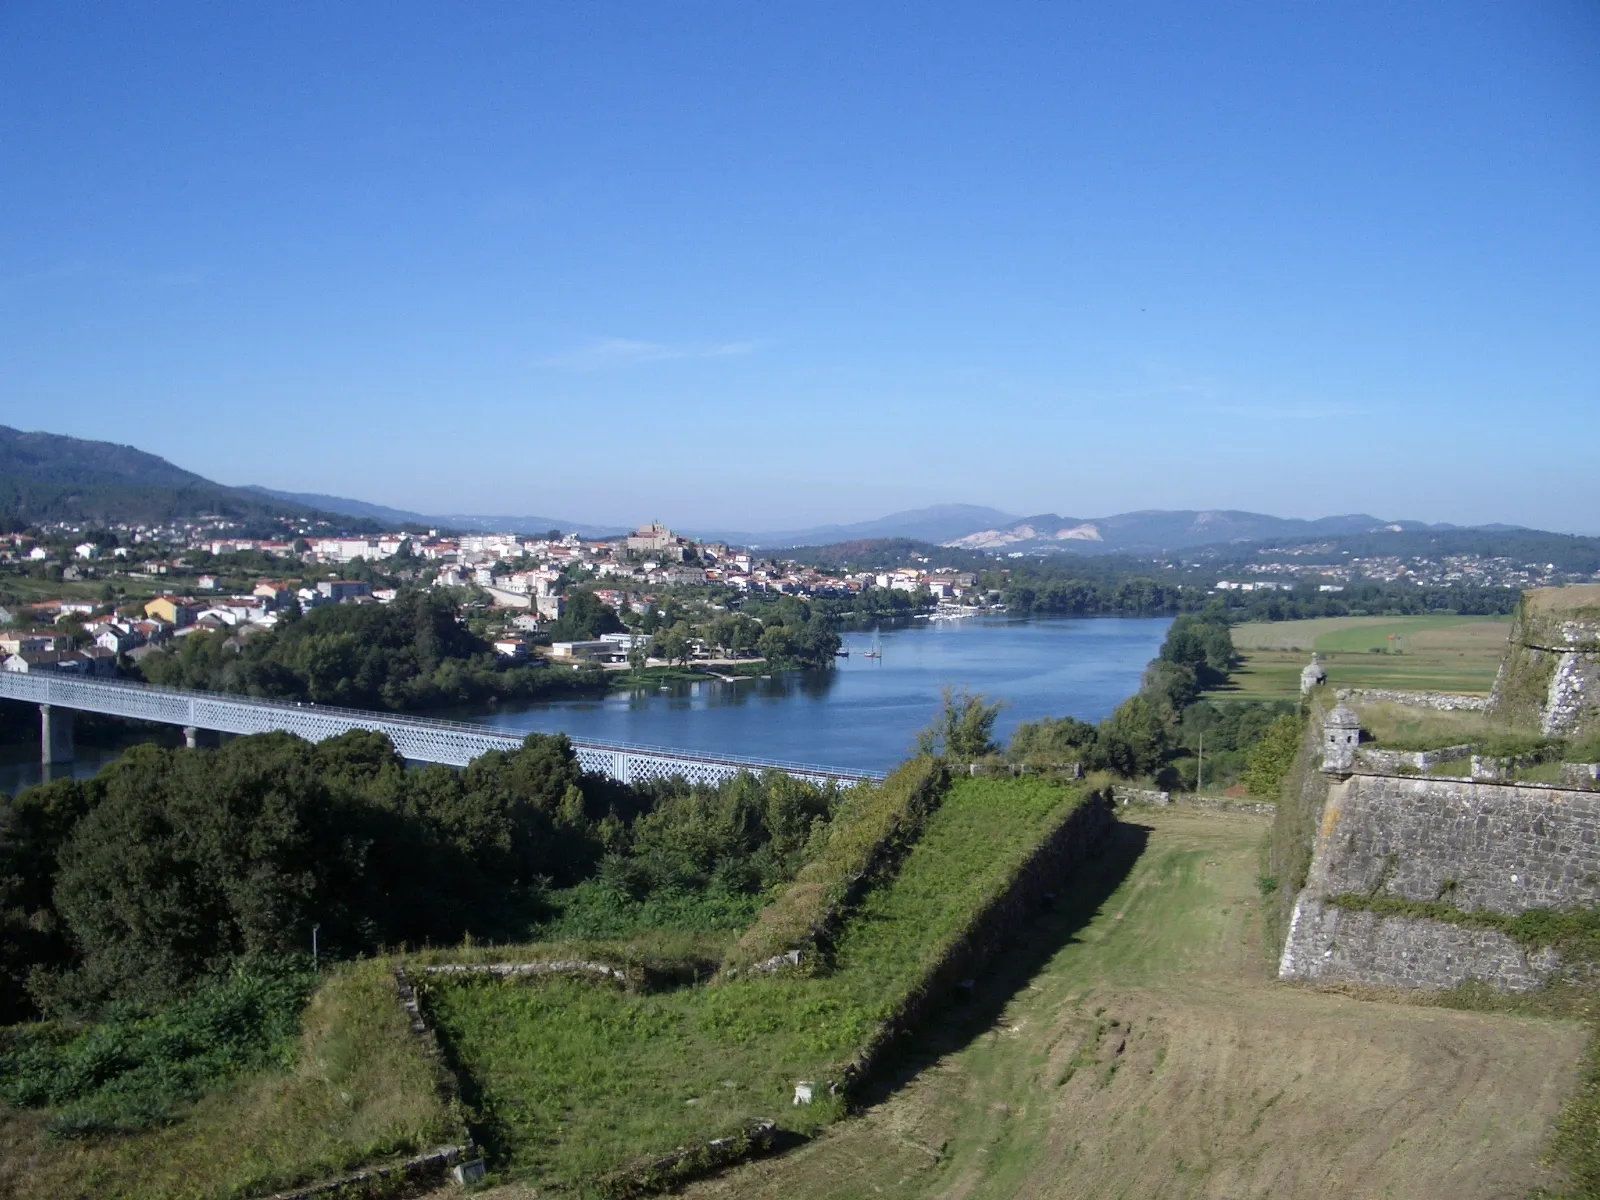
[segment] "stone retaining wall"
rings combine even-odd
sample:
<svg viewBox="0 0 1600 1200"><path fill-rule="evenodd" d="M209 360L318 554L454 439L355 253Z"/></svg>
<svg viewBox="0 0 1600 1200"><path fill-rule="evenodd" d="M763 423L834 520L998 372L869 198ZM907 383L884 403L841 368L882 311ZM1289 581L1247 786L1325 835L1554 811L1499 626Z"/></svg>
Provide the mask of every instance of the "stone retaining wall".
<svg viewBox="0 0 1600 1200"><path fill-rule="evenodd" d="M1460 761L1472 757L1473 748L1469 743L1427 751L1388 750L1374 747L1362 747L1357 750L1357 761L1364 766L1381 773L1394 774L1406 771L1426 772L1448 763Z"/></svg>
<svg viewBox="0 0 1600 1200"><path fill-rule="evenodd" d="M1340 980L1379 986L1443 988L1478 979L1503 990L1525 990L1542 984L1561 963L1549 952L1531 955L1506 934L1422 918L1336 910L1326 901L1341 894L1389 897L1514 916L1535 908L1568 909L1600 905L1600 792L1550 787L1358 774L1329 786L1307 883L1297 897L1280 965L1281 977L1322 982Z"/></svg>
<svg viewBox="0 0 1600 1200"><path fill-rule="evenodd" d="M1421 707L1444 711L1483 711L1489 707L1490 697L1430 691L1413 691L1382 689L1355 689L1347 688L1336 691L1337 700L1358 704L1391 703L1409 707Z"/></svg>
<svg viewBox="0 0 1600 1200"><path fill-rule="evenodd" d="M1120 806L1126 806L1131 803L1164 806L1171 804L1172 800L1170 792L1153 789L1139 788L1116 784L1112 790L1113 801Z"/></svg>
<svg viewBox="0 0 1600 1200"><path fill-rule="evenodd" d="M1319 983L1351 982L1369 986L1443 991L1470 982L1483 982L1507 992L1537 991L1561 966L1558 956L1547 950L1530 955L1516 940L1497 930L1471 929L1439 921L1340 909L1304 893L1294 909L1280 965L1280 977Z"/></svg>
<svg viewBox="0 0 1600 1200"><path fill-rule="evenodd" d="M1482 909L1512 915L1540 907L1565 908L1600 904L1600 794L1578 790L1457 780L1355 775L1330 787L1306 889L1322 897L1346 893L1395 896L1414 901L1444 901L1466 910Z"/></svg>

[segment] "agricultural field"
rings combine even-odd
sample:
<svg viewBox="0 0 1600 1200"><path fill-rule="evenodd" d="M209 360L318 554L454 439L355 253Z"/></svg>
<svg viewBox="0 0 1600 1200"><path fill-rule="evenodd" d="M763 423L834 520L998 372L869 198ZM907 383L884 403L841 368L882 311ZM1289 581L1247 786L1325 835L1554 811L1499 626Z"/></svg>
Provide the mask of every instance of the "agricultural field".
<svg viewBox="0 0 1600 1200"><path fill-rule="evenodd" d="M755 1162L687 1188L691 1197L1029 1197L1450 1196L1458 1200L1522 1195L1558 1183L1541 1163L1557 1113L1576 1083L1585 1030L1573 1022L1368 1000L1278 983L1262 934L1263 908L1255 875L1265 823L1257 817L1174 811L1142 813L1117 829L1115 844L1028 933L1027 944L931 1030L870 1108L781 1158Z"/></svg>
<svg viewBox="0 0 1600 1200"><path fill-rule="evenodd" d="M591 1180L641 1159L736 1132L759 1119L775 1119L790 1137L810 1137L843 1114L843 1102L825 1089L943 957L976 915L1004 890L1044 837L1084 802L1084 790L1037 780L977 780L954 783L892 880L870 892L846 923L826 968L814 974L748 975L701 985L635 991L574 978L510 979L434 976L419 988L450 1059L462 1075L469 1122L495 1169L539 1189ZM818 1084L812 1105L793 1105L794 1085L803 1080ZM539 946L506 951L508 960L543 958Z"/></svg>
<svg viewBox="0 0 1600 1200"><path fill-rule="evenodd" d="M1331 687L1374 687L1487 694L1491 690L1509 635L1510 617L1416 616L1412 617L1353 617L1250 623L1234 627L1231 634L1242 661L1226 686L1209 694L1214 699L1293 699L1299 695L1299 675L1313 651L1321 654Z"/></svg>

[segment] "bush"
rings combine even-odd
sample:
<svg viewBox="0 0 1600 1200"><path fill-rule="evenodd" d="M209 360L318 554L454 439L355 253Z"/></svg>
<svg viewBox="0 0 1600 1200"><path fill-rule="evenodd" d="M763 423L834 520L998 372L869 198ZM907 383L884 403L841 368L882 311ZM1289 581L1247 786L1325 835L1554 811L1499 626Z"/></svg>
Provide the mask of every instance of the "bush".
<svg viewBox="0 0 1600 1200"><path fill-rule="evenodd" d="M1141 694L1124 701L1100 727L1097 740L1087 763L1091 768L1109 770L1128 778L1153 774L1160 770L1169 747L1168 729L1153 704Z"/></svg>
<svg viewBox="0 0 1600 1200"><path fill-rule="evenodd" d="M1299 749L1304 723L1296 716L1285 715L1274 720L1261 739L1248 753L1242 781L1251 794L1266 799L1276 800L1282 789L1283 781L1293 767Z"/></svg>
<svg viewBox="0 0 1600 1200"><path fill-rule="evenodd" d="M941 758L960 763L969 763L983 759L999 749L993 739L994 726L1003 705L999 703L987 703L982 696L947 686L944 690L942 707L933 724L918 734L917 750L920 755Z"/></svg>

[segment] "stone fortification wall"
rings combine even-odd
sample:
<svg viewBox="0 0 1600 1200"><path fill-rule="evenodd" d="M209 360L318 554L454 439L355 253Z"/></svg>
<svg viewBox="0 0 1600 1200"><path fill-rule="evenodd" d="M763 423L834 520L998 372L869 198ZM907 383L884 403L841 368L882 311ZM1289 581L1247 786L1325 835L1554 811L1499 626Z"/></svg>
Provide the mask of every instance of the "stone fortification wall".
<svg viewBox="0 0 1600 1200"><path fill-rule="evenodd" d="M1365 767L1382 774L1392 774L1408 771L1426 772L1445 764L1470 759L1473 755L1473 748L1469 743L1434 750L1422 751L1405 751L1366 747L1358 749L1356 756L1358 762Z"/></svg>
<svg viewBox="0 0 1600 1200"><path fill-rule="evenodd" d="M1306 889L1327 896L1349 893L1392 896L1415 901L1444 901L1465 910L1485 909L1510 916L1535 908L1566 908L1600 904L1600 794L1537 786L1357 774L1330 788Z"/></svg>
<svg viewBox="0 0 1600 1200"><path fill-rule="evenodd" d="M1506 656L1497 679L1489 709L1511 721L1537 722L1548 736L1573 736L1600 729L1600 584L1525 592L1515 615Z"/></svg>
<svg viewBox="0 0 1600 1200"><path fill-rule="evenodd" d="M1385 689L1364 689L1344 688L1337 691L1337 700L1359 704L1392 703L1404 706L1429 708L1441 711L1482 711L1490 705L1490 697L1433 691L1416 691Z"/></svg>
<svg viewBox="0 0 1600 1200"><path fill-rule="evenodd" d="M1468 912L1480 910L1511 916L1537 908L1567 909L1600 905L1600 793L1548 787L1356 774L1329 786L1306 884L1297 897L1279 971L1284 978L1359 982L1367 985L1442 988L1477 979L1509 991L1539 986L1560 963L1547 953L1530 955L1508 935L1424 918L1337 909L1327 901L1343 894L1447 905Z"/></svg>
<svg viewBox="0 0 1600 1200"><path fill-rule="evenodd" d="M1305 893L1294 909L1280 967L1280 977L1320 983L1356 983L1366 986L1444 991L1470 982L1487 982L1506 992L1524 992L1539 989L1561 965L1550 950L1530 955L1514 938L1496 930L1466 928L1437 921L1339 909Z"/></svg>

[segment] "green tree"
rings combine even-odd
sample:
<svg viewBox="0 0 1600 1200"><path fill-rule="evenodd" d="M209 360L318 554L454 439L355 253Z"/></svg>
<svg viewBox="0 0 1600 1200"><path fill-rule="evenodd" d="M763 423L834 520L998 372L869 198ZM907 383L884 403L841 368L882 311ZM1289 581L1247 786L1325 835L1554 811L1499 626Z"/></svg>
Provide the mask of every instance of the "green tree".
<svg viewBox="0 0 1600 1200"><path fill-rule="evenodd" d="M1045 719L1020 724L1007 747L1007 757L1013 761L1041 764L1055 764L1081 761L1097 739L1097 731L1094 725L1069 717L1058 719Z"/></svg>
<svg viewBox="0 0 1600 1200"><path fill-rule="evenodd" d="M1135 695L1121 705L1101 724L1089 765L1110 770L1129 778L1156 773L1162 766L1169 747L1167 727L1154 705L1142 695Z"/></svg>
<svg viewBox="0 0 1600 1200"><path fill-rule="evenodd" d="M579 588L568 593L565 599L565 610L561 618L554 623L550 632L553 641L575 641L592 640L605 633L624 632L625 627L615 612L601 601L590 588Z"/></svg>
<svg viewBox="0 0 1600 1200"><path fill-rule="evenodd" d="M941 710L931 725L917 735L917 753L961 763L977 761L995 753L998 748L993 737L994 726L1004 702L987 703L982 695L974 694L963 688L957 690L947 686L944 690Z"/></svg>
<svg viewBox="0 0 1600 1200"><path fill-rule="evenodd" d="M1241 780L1251 794L1264 799L1277 800L1284 779L1292 768L1298 752L1304 725L1297 715L1285 715L1277 718L1268 726L1264 734L1248 752Z"/></svg>

